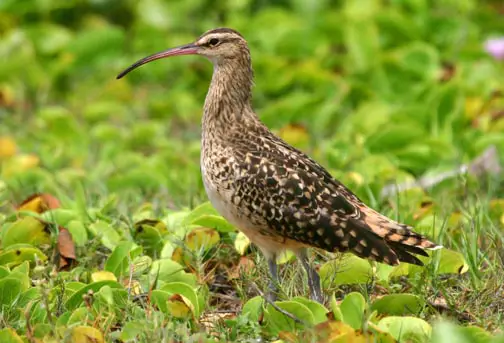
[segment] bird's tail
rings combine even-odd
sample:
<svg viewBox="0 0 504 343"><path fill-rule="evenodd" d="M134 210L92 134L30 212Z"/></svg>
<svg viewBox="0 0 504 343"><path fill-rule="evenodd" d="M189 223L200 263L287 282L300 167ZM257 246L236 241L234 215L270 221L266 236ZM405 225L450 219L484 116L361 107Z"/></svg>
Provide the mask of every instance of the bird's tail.
<svg viewBox="0 0 504 343"><path fill-rule="evenodd" d="M367 240L371 240L371 235L376 241L375 247L379 246L382 248L374 251L368 256L362 256L373 259L377 261L393 265L397 265L400 261L421 266L424 264L419 259L412 254L428 256L425 250L435 250L442 247L434 243L422 235L414 232L410 226L396 222L375 211L370 208L361 209L361 217L352 224L366 226L369 234ZM359 230L361 233L367 230Z"/></svg>

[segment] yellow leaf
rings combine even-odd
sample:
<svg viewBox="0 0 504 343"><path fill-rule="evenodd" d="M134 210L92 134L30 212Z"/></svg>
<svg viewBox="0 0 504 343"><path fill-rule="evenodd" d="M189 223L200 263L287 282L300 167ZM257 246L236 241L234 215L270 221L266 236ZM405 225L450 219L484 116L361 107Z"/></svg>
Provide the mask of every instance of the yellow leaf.
<svg viewBox="0 0 504 343"><path fill-rule="evenodd" d="M236 237L235 239L234 246L237 251L242 255L246 254L245 253L245 252L250 244L250 240L248 238L244 233L240 232L239 232Z"/></svg>
<svg viewBox="0 0 504 343"><path fill-rule="evenodd" d="M176 262L182 265L189 266L190 266L191 262L191 260L189 256L184 252L183 248L179 247L178 247L174 249L171 259Z"/></svg>
<svg viewBox="0 0 504 343"><path fill-rule="evenodd" d="M17 150L17 147L15 141L10 137L0 137L0 160L9 158L15 155Z"/></svg>
<svg viewBox="0 0 504 343"><path fill-rule="evenodd" d="M125 279L123 283L125 286L125 287L129 289L131 294L136 296L142 294L142 290L140 282L137 280L131 280L131 282L130 283L129 279Z"/></svg>
<svg viewBox="0 0 504 343"><path fill-rule="evenodd" d="M283 264L289 261L294 255L292 251L288 250L284 250L278 255L277 260L277 264Z"/></svg>
<svg viewBox="0 0 504 343"><path fill-rule="evenodd" d="M60 203L58 199L53 196L49 194L37 194L37 193L30 196L21 203L17 208L18 211L24 211L22 210L31 211L37 213L42 213L50 209L55 209L60 207Z"/></svg>
<svg viewBox="0 0 504 343"><path fill-rule="evenodd" d="M107 271L99 271L97 272L93 272L91 275L91 279L93 282L104 281L117 281L117 279L115 275L111 272Z"/></svg>
<svg viewBox="0 0 504 343"><path fill-rule="evenodd" d="M202 249L207 250L214 246L219 242L220 238L218 231L214 229L202 227L194 229L186 235L185 242L186 246L190 249L194 251L198 251Z"/></svg>
<svg viewBox="0 0 504 343"><path fill-rule="evenodd" d="M86 326L77 326L72 329L71 340L74 343L104 343L104 338L102 333L97 329L92 327Z"/></svg>
<svg viewBox="0 0 504 343"><path fill-rule="evenodd" d="M182 295L178 294L173 294L167 302L167 306L170 312L174 317L179 318L187 318L190 314L194 312L194 309L192 304L187 298Z"/></svg>

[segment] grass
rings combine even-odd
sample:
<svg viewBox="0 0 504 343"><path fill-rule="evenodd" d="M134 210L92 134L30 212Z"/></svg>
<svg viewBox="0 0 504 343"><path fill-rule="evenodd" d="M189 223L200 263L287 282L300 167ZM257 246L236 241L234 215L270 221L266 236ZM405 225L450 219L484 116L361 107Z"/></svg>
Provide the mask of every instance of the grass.
<svg viewBox="0 0 504 343"><path fill-rule="evenodd" d="M128 3L82 1L71 6L49 1L44 9L29 0L23 8L9 1L0 6L0 185L0 341L25 342L104 342L245 341L255 339L292 341L368 339L372 341L435 341L486 342L502 340L504 304L503 191L500 173L462 173L424 189L417 187L382 197L381 190L388 185L435 177L473 161L492 145L501 161L504 148L503 95L504 65L482 50L485 39L503 34L499 2L357 1L312 4L290 1L267 4L255 0L234 5L193 1L190 6L177 2L151 0L148 6ZM255 296L267 287L268 275L265 259L208 205L199 172L199 142L201 109L212 68L206 61L191 57L150 64L125 80L115 81L116 73L143 55L190 41L204 30L223 25L237 28L250 42L256 75L254 105L264 122L289 142L314 157L369 204L386 215L410 224L447 248L428 259L425 268L401 266L395 269L342 255L314 251L312 258L322 277L327 298L323 308L309 302L306 276L295 260L287 255L280 267L283 307L311 324L307 328L294 324ZM50 199L38 196L19 206L30 194L50 194ZM69 242L60 228L66 228L73 236ZM194 25L181 19L194 17Z"/></svg>

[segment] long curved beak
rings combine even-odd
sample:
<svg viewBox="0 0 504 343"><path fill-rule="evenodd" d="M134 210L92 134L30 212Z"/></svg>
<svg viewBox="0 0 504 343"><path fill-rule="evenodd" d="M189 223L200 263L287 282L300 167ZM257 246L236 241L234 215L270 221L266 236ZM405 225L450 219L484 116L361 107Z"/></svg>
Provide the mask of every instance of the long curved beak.
<svg viewBox="0 0 504 343"><path fill-rule="evenodd" d="M174 56L196 54L199 48L193 43L185 45L181 46L170 49L151 55L140 60L136 62L126 69L119 74L115 79L120 79L133 70L141 66L142 65L158 59Z"/></svg>

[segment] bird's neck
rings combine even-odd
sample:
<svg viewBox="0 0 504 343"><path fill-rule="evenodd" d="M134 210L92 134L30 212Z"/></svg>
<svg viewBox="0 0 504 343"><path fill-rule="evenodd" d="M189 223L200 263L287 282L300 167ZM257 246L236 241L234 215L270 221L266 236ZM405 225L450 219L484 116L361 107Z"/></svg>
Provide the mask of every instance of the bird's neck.
<svg viewBox="0 0 504 343"><path fill-rule="evenodd" d="M203 132L225 130L232 125L240 125L245 122L249 122L258 120L251 107L251 90L253 82L253 74L249 55L244 55L243 57L224 61L224 63L215 63L211 84L205 102L203 120L202 119Z"/></svg>

